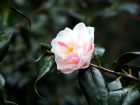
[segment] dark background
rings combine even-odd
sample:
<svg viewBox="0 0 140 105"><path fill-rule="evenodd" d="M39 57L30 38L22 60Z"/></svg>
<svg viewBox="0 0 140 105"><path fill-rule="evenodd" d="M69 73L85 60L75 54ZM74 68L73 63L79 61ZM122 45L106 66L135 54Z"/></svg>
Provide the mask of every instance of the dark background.
<svg viewBox="0 0 140 105"><path fill-rule="evenodd" d="M10 46L8 53L4 59L0 64L0 73L6 78L5 94L8 100L18 103L20 105L87 105L86 101L78 85L77 78L77 72L67 75L63 74L56 70L50 72L43 78L39 82L38 86L39 92L42 96L48 98L45 100L43 100L38 97L34 90L34 84L37 77L37 72L38 68L36 63L33 62L37 59L40 49L40 43L50 43L52 39L56 36L58 32L62 30L66 27L73 28L76 24L80 22L84 22L87 26L91 26L95 27L95 43L105 48L106 52L101 60L103 66L112 67L112 65L122 53L130 51L140 51L140 2L137 0L11 0L10 2L5 0L0 0L0 31L8 33L12 33L12 38ZM20 14L10 9L7 12L7 4L14 7L30 18L31 22L31 29L28 22L21 14ZM4 20L7 18L2 16L6 13L8 14L7 22L5 24Z"/></svg>

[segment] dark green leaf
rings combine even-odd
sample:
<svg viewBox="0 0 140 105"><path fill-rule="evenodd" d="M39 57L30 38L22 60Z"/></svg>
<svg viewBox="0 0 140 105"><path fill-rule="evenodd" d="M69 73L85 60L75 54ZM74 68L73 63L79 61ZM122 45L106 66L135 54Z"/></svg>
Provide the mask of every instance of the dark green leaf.
<svg viewBox="0 0 140 105"><path fill-rule="evenodd" d="M135 87L127 87L129 88L125 88L121 90L113 91L109 92L109 102L108 100L109 104L110 105L138 105L140 101L139 102L140 98L140 95L139 90Z"/></svg>
<svg viewBox="0 0 140 105"><path fill-rule="evenodd" d="M2 90L5 85L5 81L4 77L0 74L0 90L1 88Z"/></svg>
<svg viewBox="0 0 140 105"><path fill-rule="evenodd" d="M120 57L117 62L115 69L117 69L121 67L122 65L127 63L137 58L138 57L140 57L140 52L128 52L126 53L121 56Z"/></svg>
<svg viewBox="0 0 140 105"><path fill-rule="evenodd" d="M100 60L99 57L100 59L103 55L105 51L106 50L102 47L96 46L95 47L94 58L93 56L92 62L98 65L99 66L101 66Z"/></svg>
<svg viewBox="0 0 140 105"><path fill-rule="evenodd" d="M38 76L34 85L34 88L36 92L38 95L39 96L41 97L38 92L37 89L37 84L40 79L48 72L51 70L55 62L54 60L54 56L50 56L42 58L39 62L39 69Z"/></svg>
<svg viewBox="0 0 140 105"><path fill-rule="evenodd" d="M41 43L41 47L42 51L43 49L47 50L50 50L51 49L51 45L50 44L42 43Z"/></svg>
<svg viewBox="0 0 140 105"><path fill-rule="evenodd" d="M103 55L105 51L106 50L102 47L95 47L95 53L97 56L101 58Z"/></svg>
<svg viewBox="0 0 140 105"><path fill-rule="evenodd" d="M49 44L43 43L39 44L41 45L40 53L38 59L37 58L36 63L38 61L43 57L53 55L53 53L49 50L51 49L51 45Z"/></svg>
<svg viewBox="0 0 140 105"><path fill-rule="evenodd" d="M5 105L5 101L4 92L3 93L4 89L5 81L4 77L0 74L0 105Z"/></svg>
<svg viewBox="0 0 140 105"><path fill-rule="evenodd" d="M122 103L128 92L131 88L123 88L125 89L113 91L109 92L109 98L108 99L109 105L122 105Z"/></svg>
<svg viewBox="0 0 140 105"><path fill-rule="evenodd" d="M2 61L2 60L5 56L7 52L9 47L9 43L10 41L11 35L7 34L4 34L0 35L0 61Z"/></svg>
<svg viewBox="0 0 140 105"><path fill-rule="evenodd" d="M122 84L121 84L120 80L116 80L108 84L108 87L110 91L117 90L122 88Z"/></svg>
<svg viewBox="0 0 140 105"><path fill-rule="evenodd" d="M90 67L92 68L89 68L82 70L83 69L79 70L78 79L79 84L89 104L90 105L108 105L108 92L105 85L104 79L102 75L99 71L98 69L94 68Z"/></svg>
<svg viewBox="0 0 140 105"><path fill-rule="evenodd" d="M139 57L135 59L134 60L127 63L123 65L123 68L126 69L130 69L134 71L140 71L140 57Z"/></svg>
<svg viewBox="0 0 140 105"><path fill-rule="evenodd" d="M137 88L133 87L132 86L131 90L128 91L127 95L123 101L122 105L138 105L140 102L140 92Z"/></svg>

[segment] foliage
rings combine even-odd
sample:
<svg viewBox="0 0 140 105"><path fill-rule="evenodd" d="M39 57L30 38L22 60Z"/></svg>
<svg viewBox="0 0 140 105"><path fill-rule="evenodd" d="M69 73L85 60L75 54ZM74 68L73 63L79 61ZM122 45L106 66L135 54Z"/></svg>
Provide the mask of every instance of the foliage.
<svg viewBox="0 0 140 105"><path fill-rule="evenodd" d="M95 27L95 43L100 44L95 46L95 52L93 58L92 63L109 68L117 72L122 72L129 75L132 75L139 78L140 62L140 52L140 16L139 18L140 7L139 9L140 1L124 0L73 0L5 0L0 2L0 75L0 105L18 104L21 105L85 105L93 105L93 103L96 105L138 105L140 96L139 90L140 88L139 82L134 81L128 78L122 77L117 78L116 76L103 72L96 68L90 67L85 70L80 70L78 74L78 71L69 75L65 75L57 70L53 55L50 51L51 47L49 43L55 37L58 32L66 27L72 27L81 21L88 25ZM41 97L46 97L45 101L36 94L37 91ZM113 63L116 58L120 58L114 63ZM78 76L78 82L75 82L77 78ZM123 52L124 54L120 56ZM35 87L36 92L34 90Z"/></svg>

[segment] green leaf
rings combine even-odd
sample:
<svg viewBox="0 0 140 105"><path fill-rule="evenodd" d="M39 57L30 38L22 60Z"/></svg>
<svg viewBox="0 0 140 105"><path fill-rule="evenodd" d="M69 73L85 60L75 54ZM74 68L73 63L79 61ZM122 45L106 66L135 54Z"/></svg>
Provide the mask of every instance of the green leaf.
<svg viewBox="0 0 140 105"><path fill-rule="evenodd" d="M5 81L4 77L0 74L0 89L3 89L5 85Z"/></svg>
<svg viewBox="0 0 140 105"><path fill-rule="evenodd" d="M15 103L10 101L6 101L6 99L4 95L4 91L5 81L4 77L0 74L0 105L18 105Z"/></svg>
<svg viewBox="0 0 140 105"><path fill-rule="evenodd" d="M116 70L122 66L122 65L127 63L137 58L138 57L140 57L140 52L128 52L124 54L120 56L120 57L117 62L115 69Z"/></svg>
<svg viewBox="0 0 140 105"><path fill-rule="evenodd" d="M92 62L98 65L99 66L101 66L100 59L103 55L105 51L106 50L102 47L96 46L95 47L94 58L93 56Z"/></svg>
<svg viewBox="0 0 140 105"><path fill-rule="evenodd" d="M42 57L53 55L54 54L50 51L51 49L51 45L49 44L43 43L39 44L41 45L40 52L39 56L35 62L39 61Z"/></svg>
<svg viewBox="0 0 140 105"><path fill-rule="evenodd" d="M121 66L124 68L122 69L129 70L133 71L133 73L137 71L140 71L140 64L139 60L140 62L140 57L139 57Z"/></svg>
<svg viewBox="0 0 140 105"><path fill-rule="evenodd" d="M26 15L16 8L12 6L10 7L11 9L12 10L19 14L26 19L31 29L31 22L29 18L29 17L26 16Z"/></svg>
<svg viewBox="0 0 140 105"><path fill-rule="evenodd" d="M108 87L110 91L121 89L122 89L122 85L120 81L121 80L116 80L108 84Z"/></svg>
<svg viewBox="0 0 140 105"><path fill-rule="evenodd" d="M37 63L39 63L39 67L38 76L34 85L34 88L39 97L43 98L39 95L37 88L37 84L40 79L48 72L50 71L55 63L54 58L54 56L48 56L43 58Z"/></svg>
<svg viewBox="0 0 140 105"><path fill-rule="evenodd" d="M11 37L11 35L9 34L1 34L0 37L0 61L2 61L6 54L8 50Z"/></svg>
<svg viewBox="0 0 140 105"><path fill-rule="evenodd" d="M138 87L137 89L134 85L133 87L128 87L121 90L113 91L109 92L109 102L108 100L109 104L110 105L138 105L140 103L139 99L140 101L140 93L138 89Z"/></svg>
<svg viewBox="0 0 140 105"><path fill-rule="evenodd" d="M78 80L80 87L84 94L86 98L89 105L108 105L108 92L105 85L104 79L102 75L98 69L91 67L92 68L88 68L83 70L84 69L79 70L78 79Z"/></svg>
<svg viewBox="0 0 140 105"><path fill-rule="evenodd" d="M128 92L131 88L125 88L123 89L109 92L109 98L108 99L109 105L122 105L122 103Z"/></svg>
<svg viewBox="0 0 140 105"><path fill-rule="evenodd" d="M105 52L105 49L102 47L95 46L95 53L100 59L102 57Z"/></svg>
<svg viewBox="0 0 140 105"><path fill-rule="evenodd" d="M42 43L40 44L42 49L49 50L50 50L52 46L50 45L52 44Z"/></svg>
<svg viewBox="0 0 140 105"><path fill-rule="evenodd" d="M5 105L5 101L4 92L5 81L4 77L0 74L0 105Z"/></svg>
<svg viewBox="0 0 140 105"><path fill-rule="evenodd" d="M131 90L130 89L122 104L123 105L138 105L140 102L140 93L139 89L135 88L137 87L132 87Z"/></svg>

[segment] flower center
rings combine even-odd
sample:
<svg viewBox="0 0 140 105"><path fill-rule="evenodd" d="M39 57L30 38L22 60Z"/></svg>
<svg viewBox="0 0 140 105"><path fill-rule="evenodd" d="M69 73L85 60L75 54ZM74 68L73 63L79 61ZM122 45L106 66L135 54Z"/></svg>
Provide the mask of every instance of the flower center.
<svg viewBox="0 0 140 105"><path fill-rule="evenodd" d="M67 54L71 54L69 53L73 52L74 49L72 48L68 48L67 50Z"/></svg>

